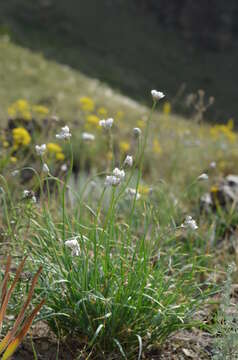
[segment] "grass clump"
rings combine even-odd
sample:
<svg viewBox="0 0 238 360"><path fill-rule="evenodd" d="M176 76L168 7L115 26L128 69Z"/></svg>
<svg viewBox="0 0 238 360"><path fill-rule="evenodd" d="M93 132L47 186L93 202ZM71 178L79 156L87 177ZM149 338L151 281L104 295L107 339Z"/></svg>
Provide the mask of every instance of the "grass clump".
<svg viewBox="0 0 238 360"><path fill-rule="evenodd" d="M32 191L25 189L16 206L6 182L2 179L5 190L2 198L5 211L4 221L7 225L7 237L13 240L13 251L18 252L23 250L31 254L32 268L39 264L44 264L42 281L37 291L46 297L46 304L40 316L46 321L59 338L74 338L80 349L94 358L113 358L141 359L143 354L153 345L162 343L170 334L179 329L187 329L197 326L203 328L208 326L195 318L194 315L216 289L208 280L209 260L197 230L197 225L190 215L186 217L177 209L172 197L167 196L165 184L158 185L152 190L146 191L142 179L146 156L146 150L152 125L153 113L158 100L154 100L151 113L145 124L144 132L135 139L137 145L135 154L126 161L114 157L113 119L99 122L105 137L108 150L112 151L112 157L108 159L106 172L75 183L72 173L74 166L74 135L66 125L57 134L57 141L63 141L62 146L68 149L68 169L64 177L52 175L50 169L39 173L32 167L27 168L33 173ZM47 146L37 146L36 153L44 165L47 154ZM19 239L17 244L15 238Z"/></svg>

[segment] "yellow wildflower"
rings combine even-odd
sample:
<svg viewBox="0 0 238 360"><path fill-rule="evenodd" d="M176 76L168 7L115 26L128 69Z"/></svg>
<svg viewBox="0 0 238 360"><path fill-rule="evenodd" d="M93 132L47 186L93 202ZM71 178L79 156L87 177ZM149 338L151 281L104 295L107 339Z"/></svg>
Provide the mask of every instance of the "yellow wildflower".
<svg viewBox="0 0 238 360"><path fill-rule="evenodd" d="M32 110L40 115L45 116L48 114L49 114L49 109L46 107L42 105L34 105L32 108Z"/></svg>
<svg viewBox="0 0 238 360"><path fill-rule="evenodd" d="M163 106L163 114L168 116L171 112L171 105L169 101L166 101Z"/></svg>
<svg viewBox="0 0 238 360"><path fill-rule="evenodd" d="M65 159L65 155L61 152L57 153L56 154L56 159L60 161L63 161Z"/></svg>
<svg viewBox="0 0 238 360"><path fill-rule="evenodd" d="M5 140L4 140L2 144L4 148L8 148L9 146L9 142Z"/></svg>
<svg viewBox="0 0 238 360"><path fill-rule="evenodd" d="M81 109L84 111L93 111L94 109L94 102L91 98L87 97L81 97L79 101Z"/></svg>
<svg viewBox="0 0 238 360"><path fill-rule="evenodd" d="M48 149L49 153L56 154L62 152L62 150L61 146L56 143L48 143L47 146L47 151Z"/></svg>
<svg viewBox="0 0 238 360"><path fill-rule="evenodd" d="M22 127L17 127L19 128L14 128L12 132L13 138L13 144L16 149L20 146L28 146L31 141L31 137L29 133L26 129Z"/></svg>
<svg viewBox="0 0 238 360"><path fill-rule="evenodd" d="M29 105L27 101L23 99L20 99L16 101L15 104L16 108L20 111L23 112L29 109Z"/></svg>
<svg viewBox="0 0 238 360"><path fill-rule="evenodd" d="M226 134L227 139L232 143L234 143L236 140L236 134L232 131L227 131Z"/></svg>
<svg viewBox="0 0 238 360"><path fill-rule="evenodd" d="M119 110L119 111L116 112L115 116L116 120L119 120L123 118L124 116L124 112Z"/></svg>
<svg viewBox="0 0 238 360"><path fill-rule="evenodd" d="M146 185L139 185L139 186L138 190L141 195L148 195L150 191L150 188Z"/></svg>
<svg viewBox="0 0 238 360"><path fill-rule="evenodd" d="M56 160L63 161L65 158L65 154L64 156L63 151L61 147L61 146L56 143L48 143L47 145L47 149L50 154L54 156L55 156Z"/></svg>
<svg viewBox="0 0 238 360"><path fill-rule="evenodd" d="M211 127L210 129L210 133L212 137L216 140L220 138L219 137L223 136L227 138L228 141L232 143L236 141L236 134L232 131L233 127L233 121L231 118L226 125L216 125Z"/></svg>
<svg viewBox="0 0 238 360"><path fill-rule="evenodd" d="M107 152L106 157L108 161L109 159L109 161L113 159L113 155L112 151L108 151L110 152Z"/></svg>
<svg viewBox="0 0 238 360"><path fill-rule="evenodd" d="M220 171L224 171L226 169L227 165L225 161L221 161L218 163L218 167Z"/></svg>
<svg viewBox="0 0 238 360"><path fill-rule="evenodd" d="M231 118L230 118L227 123L227 126L229 130L233 130L234 126L234 120Z"/></svg>
<svg viewBox="0 0 238 360"><path fill-rule="evenodd" d="M17 158L13 156L11 158L10 156L10 160L12 163L16 163L17 162Z"/></svg>
<svg viewBox="0 0 238 360"><path fill-rule="evenodd" d="M28 121L32 119L32 116L30 112L28 111L23 111L25 112L21 112L21 116L24 120L28 120Z"/></svg>
<svg viewBox="0 0 238 360"><path fill-rule="evenodd" d="M94 126L98 126L99 124L100 119L95 115L88 115L86 119L87 123Z"/></svg>
<svg viewBox="0 0 238 360"><path fill-rule="evenodd" d="M130 144L129 143L125 141L121 141L119 144L119 149L120 147L121 152L125 153L129 151L130 147Z"/></svg>
<svg viewBox="0 0 238 360"><path fill-rule="evenodd" d="M161 154L162 153L162 149L160 144L158 140L158 139L155 138L153 141L153 152L157 154Z"/></svg>
<svg viewBox="0 0 238 360"><path fill-rule="evenodd" d="M13 118L15 118L17 114L17 112L15 108L16 107L11 106L9 107L8 108L8 115Z"/></svg>
<svg viewBox="0 0 238 360"><path fill-rule="evenodd" d="M217 193L219 190L218 186L215 185L210 188L211 193Z"/></svg>
<svg viewBox="0 0 238 360"><path fill-rule="evenodd" d="M19 99L8 108L8 115L12 117L20 116L21 117L26 120L31 120L31 114L30 107L29 103L25 100L23 99Z"/></svg>
<svg viewBox="0 0 238 360"><path fill-rule="evenodd" d="M100 107L99 109L98 107L97 114L102 117L106 117L108 113L107 109L103 107Z"/></svg>

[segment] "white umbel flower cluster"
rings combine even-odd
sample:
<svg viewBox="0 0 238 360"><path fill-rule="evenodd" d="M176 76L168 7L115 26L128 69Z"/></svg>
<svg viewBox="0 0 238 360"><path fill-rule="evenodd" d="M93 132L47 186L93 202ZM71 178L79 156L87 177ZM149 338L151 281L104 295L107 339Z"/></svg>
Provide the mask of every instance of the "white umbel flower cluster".
<svg viewBox="0 0 238 360"><path fill-rule="evenodd" d="M20 172L19 170L15 170L13 171L12 171L11 175L14 177L18 175Z"/></svg>
<svg viewBox="0 0 238 360"><path fill-rule="evenodd" d="M198 228L196 221L191 217L193 216L186 216L184 223L180 226L183 228L194 230L197 230Z"/></svg>
<svg viewBox="0 0 238 360"><path fill-rule="evenodd" d="M212 161L209 166L211 166L209 167L213 169L216 168L216 162L214 161Z"/></svg>
<svg viewBox="0 0 238 360"><path fill-rule="evenodd" d="M23 198L25 199L29 199L34 203L38 202L37 201L36 196L35 196L33 191L29 190L24 190L23 193Z"/></svg>
<svg viewBox="0 0 238 360"><path fill-rule="evenodd" d="M124 166L132 167L133 165L133 157L129 155L127 155L124 161Z"/></svg>
<svg viewBox="0 0 238 360"><path fill-rule="evenodd" d="M108 129L112 128L112 127L114 120L113 118L107 118L109 119L105 120L104 119L99 121L99 126L104 127L102 128Z"/></svg>
<svg viewBox="0 0 238 360"><path fill-rule="evenodd" d="M61 171L66 172L68 169L67 164L62 164L61 169Z"/></svg>
<svg viewBox="0 0 238 360"><path fill-rule="evenodd" d="M70 239L66 241L65 242L65 246L71 249L71 255L74 256L79 256L80 254L80 248L79 244L77 240L77 238L72 238L74 239Z"/></svg>
<svg viewBox="0 0 238 360"><path fill-rule="evenodd" d="M70 131L68 126L65 126L61 128L61 132L58 134L56 134L56 138L61 140L63 139L67 140L70 139L71 135Z"/></svg>
<svg viewBox="0 0 238 360"><path fill-rule="evenodd" d="M203 180L208 180L209 178L209 177L206 173L202 173L199 177L198 175L198 180L205 181Z"/></svg>
<svg viewBox="0 0 238 360"><path fill-rule="evenodd" d="M137 193L136 190L137 189L132 188L128 188L126 191L127 194L132 198L134 198L136 195L136 200L139 200L141 196L138 191Z"/></svg>
<svg viewBox="0 0 238 360"><path fill-rule="evenodd" d="M123 170L118 169L120 168L115 168L113 171L113 175L121 179L122 180L123 180L125 176L125 171Z"/></svg>
<svg viewBox="0 0 238 360"><path fill-rule="evenodd" d="M43 145L36 145L35 148L36 152L38 156L43 156L47 149L46 144L41 144Z"/></svg>
<svg viewBox="0 0 238 360"><path fill-rule="evenodd" d="M31 191L29 190L24 190L23 193L23 197L26 198L30 196L31 195Z"/></svg>
<svg viewBox="0 0 238 360"><path fill-rule="evenodd" d="M120 168L115 168L113 171L112 175L110 175L106 176L105 185L106 186L118 186L125 177L125 171L123 170L118 169Z"/></svg>
<svg viewBox="0 0 238 360"><path fill-rule="evenodd" d="M151 90L151 94L154 101L158 101L165 97L165 94L163 92L155 90Z"/></svg>
<svg viewBox="0 0 238 360"><path fill-rule="evenodd" d="M83 132L82 135L82 139L85 141L91 141L95 140L95 136L93 134L85 132Z"/></svg>

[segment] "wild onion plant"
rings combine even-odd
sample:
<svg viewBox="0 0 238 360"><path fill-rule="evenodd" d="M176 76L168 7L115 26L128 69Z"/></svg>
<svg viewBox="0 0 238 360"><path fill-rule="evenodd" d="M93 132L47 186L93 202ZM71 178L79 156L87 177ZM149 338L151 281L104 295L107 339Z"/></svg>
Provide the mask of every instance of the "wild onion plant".
<svg viewBox="0 0 238 360"><path fill-rule="evenodd" d="M194 314L207 298L213 288L206 280L205 256L201 252L197 252L193 242L196 237L197 225L195 220L189 215L181 225L176 224L173 216L174 208L166 193L163 186L159 187L158 194L152 194L146 198L140 192L146 147L149 137L151 119L157 103L165 94L152 90L153 106L144 131L136 130L138 146L136 154L127 156L120 166L113 157L107 173L95 176L96 192L95 197L88 189L91 185L92 179L85 182L79 192L69 185L72 178L73 157L65 180L51 176L49 168L45 166L44 154L45 146L39 146L35 149L41 157L44 170L40 176L36 175L36 183L40 184L40 197L41 207L32 207L32 197L27 200L31 210L27 213L28 227L28 237L19 244L31 254L32 265L43 263L43 280L37 290L47 299L41 318L45 319L58 337L73 337L81 350L91 354L93 358L110 358L141 359L143 354L153 345L160 344L173 332L179 329L203 325L193 318ZM113 151L113 119L100 121L106 136L110 138L108 145ZM56 137L60 140L66 141L71 148L71 135L69 129L66 125ZM48 182L55 182L55 192L50 191ZM106 174L106 181L102 185L102 179ZM19 223L26 221L23 216ZM17 227L21 231L22 225ZM173 212L168 212L173 207Z"/></svg>

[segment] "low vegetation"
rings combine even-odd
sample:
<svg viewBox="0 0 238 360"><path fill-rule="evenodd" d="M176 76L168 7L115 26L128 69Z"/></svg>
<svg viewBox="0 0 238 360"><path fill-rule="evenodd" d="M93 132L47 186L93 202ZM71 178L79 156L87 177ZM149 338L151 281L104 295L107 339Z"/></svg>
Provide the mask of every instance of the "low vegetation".
<svg viewBox="0 0 238 360"><path fill-rule="evenodd" d="M19 54L20 68L27 72L26 81L32 77L32 83L14 87L10 95L2 88L0 181L1 221L1 247L10 253L17 264L20 256L28 255L27 270L31 273L42 265L42 273L35 288L36 293L46 301L36 320L46 322L60 343L74 341L72 359L88 358L93 359L144 359L153 348L159 349L175 332L196 329L212 334L214 338L221 336L226 344L226 337L221 331L222 317L219 308L221 282L224 278L228 262L236 260L236 250L226 251L226 245L233 241L237 225L236 202L220 202L220 185L226 176L237 172L237 136L233 128L233 120L229 119L222 125L209 126L202 123L201 112L189 122L173 114L173 105L159 92L152 92L151 110L113 92L108 88L69 69L49 62L4 40L0 47L11 53ZM14 316L19 309L18 299L13 297L10 308ZM14 70L8 81L22 81L22 74ZM18 288L20 294L24 293L26 282L23 278ZM209 356L216 354L216 341ZM199 316L202 309L208 309L203 317ZM229 334L231 327L227 326L222 329ZM38 85L33 85L33 78L39 79ZM48 94L53 94L52 102Z"/></svg>

